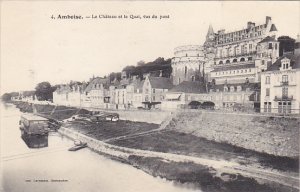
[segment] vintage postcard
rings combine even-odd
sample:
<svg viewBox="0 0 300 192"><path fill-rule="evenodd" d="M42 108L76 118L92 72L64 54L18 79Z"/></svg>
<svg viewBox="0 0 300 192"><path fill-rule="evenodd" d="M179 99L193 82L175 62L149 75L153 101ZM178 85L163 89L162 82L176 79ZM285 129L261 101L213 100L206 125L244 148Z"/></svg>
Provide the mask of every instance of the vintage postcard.
<svg viewBox="0 0 300 192"><path fill-rule="evenodd" d="M0 2L1 10L0 34L1 62L1 93L0 112L1 138L0 191L7 192L170 192L299 192L300 61L300 3L296 1L103 1L5 1Z"/></svg>

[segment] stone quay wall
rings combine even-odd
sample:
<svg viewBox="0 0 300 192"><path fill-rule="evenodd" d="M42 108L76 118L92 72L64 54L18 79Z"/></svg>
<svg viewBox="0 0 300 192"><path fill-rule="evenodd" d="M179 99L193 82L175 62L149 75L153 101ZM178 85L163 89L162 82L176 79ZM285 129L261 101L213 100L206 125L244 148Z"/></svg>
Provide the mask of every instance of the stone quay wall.
<svg viewBox="0 0 300 192"><path fill-rule="evenodd" d="M283 156L295 158L299 157L299 137L300 119L293 117L275 117L250 114L243 114L223 113L204 111L198 111L186 111L178 113L176 117L171 121L167 128L205 138L209 140L226 143L252 150L279 156Z"/></svg>

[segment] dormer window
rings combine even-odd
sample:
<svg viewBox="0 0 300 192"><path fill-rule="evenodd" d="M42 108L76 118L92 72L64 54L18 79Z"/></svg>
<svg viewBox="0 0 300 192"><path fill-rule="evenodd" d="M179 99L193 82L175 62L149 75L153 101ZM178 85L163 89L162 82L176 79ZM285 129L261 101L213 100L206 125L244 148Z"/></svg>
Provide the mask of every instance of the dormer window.
<svg viewBox="0 0 300 192"><path fill-rule="evenodd" d="M230 88L230 92L234 92L234 86L231 86Z"/></svg>
<svg viewBox="0 0 300 192"><path fill-rule="evenodd" d="M283 58L281 61L281 70L285 70L289 69L290 65L290 60L287 58Z"/></svg>
<svg viewBox="0 0 300 192"><path fill-rule="evenodd" d="M237 86L237 90L238 92L241 91L241 86Z"/></svg>
<svg viewBox="0 0 300 192"><path fill-rule="evenodd" d="M225 86L224 88L224 92L228 92L228 88Z"/></svg>

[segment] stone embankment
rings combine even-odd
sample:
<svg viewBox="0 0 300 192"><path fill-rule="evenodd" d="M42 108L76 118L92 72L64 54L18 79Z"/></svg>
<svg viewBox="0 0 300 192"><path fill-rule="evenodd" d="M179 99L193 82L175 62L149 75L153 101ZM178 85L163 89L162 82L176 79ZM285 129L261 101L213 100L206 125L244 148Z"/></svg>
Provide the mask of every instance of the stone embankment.
<svg viewBox="0 0 300 192"><path fill-rule="evenodd" d="M192 170L191 173L187 172L187 167L192 166L191 170L200 169L204 169L196 174L201 176L196 181L201 183L201 186L206 186L209 184L204 182L207 178L211 179L210 184L217 182L216 186L223 185L225 186L229 184L229 186L238 184L237 186L241 185L240 181L245 184L252 183L250 191L253 189L265 189L262 191L270 192L275 190L264 184L260 184L251 177L264 183L270 183L271 185L279 185L279 187L285 189L281 191L294 191L298 190L298 179L293 177L288 177L274 173L274 174L260 170L260 175L258 174L259 170L255 169L251 169L252 173L245 167L233 162L222 160L216 160L170 153L165 153L153 151L142 150L118 146L112 145L92 138L67 128L62 127L57 131L61 134L73 140L77 139L88 144L88 147L97 152L110 156L111 158L121 160L121 161L135 165L131 158L136 157L144 159L148 159L151 161L137 163L136 166L153 175L159 175L168 179L178 181L185 180L185 182L194 182L195 174ZM237 179L229 180L222 177L226 174L232 175ZM228 186L220 191L232 191ZM161 167L157 165L161 164L167 164ZM179 169L178 173L171 170L176 170ZM247 178L242 176L246 174ZM242 177L241 181L238 177ZM247 189L242 191L248 191Z"/></svg>
<svg viewBox="0 0 300 192"><path fill-rule="evenodd" d="M237 146L256 151L270 154L278 156L283 156L295 158L299 158L299 135L300 119L292 117L271 117L259 115L239 114L222 113L205 111L196 111L191 110L191 111L180 112L170 123L167 128L175 131L187 133L210 140L218 142L231 144Z"/></svg>
<svg viewBox="0 0 300 192"><path fill-rule="evenodd" d="M47 116L48 115L55 119L62 120L70 117L75 114L83 114L88 112L86 111L91 111L95 110L97 111L101 111L101 109L91 108L80 109L80 108L64 106L46 105L37 104L33 104L25 102L20 101L18 102L14 102L14 103L21 111L26 112L36 112L43 115ZM151 123L160 124L169 116L170 116L172 112L162 111L137 110L102 110L106 112L118 113L120 117L121 120L125 120L137 122L144 122Z"/></svg>
<svg viewBox="0 0 300 192"><path fill-rule="evenodd" d="M138 122L145 122L150 123L161 124L167 117L171 115L172 112L166 111L161 111L155 110L157 111L145 110L102 110L106 112L118 113L120 117L121 120L126 120ZM98 110L100 109L96 109L94 110ZM88 109L87 107L86 109Z"/></svg>

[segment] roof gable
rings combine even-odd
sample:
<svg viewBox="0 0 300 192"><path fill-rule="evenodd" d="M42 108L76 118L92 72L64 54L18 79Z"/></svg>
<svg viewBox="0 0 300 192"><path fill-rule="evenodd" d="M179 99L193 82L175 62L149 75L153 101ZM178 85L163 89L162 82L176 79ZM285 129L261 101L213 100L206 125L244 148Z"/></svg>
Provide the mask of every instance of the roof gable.
<svg viewBox="0 0 300 192"><path fill-rule="evenodd" d="M169 78L161 77L149 77L149 81L151 85L152 88L161 89L170 89L174 86L173 85L170 79Z"/></svg>
<svg viewBox="0 0 300 192"><path fill-rule="evenodd" d="M169 92L176 92L193 93L207 93L206 89L206 85L197 81L192 82L188 81L184 81L182 82L178 85L172 88Z"/></svg>
<svg viewBox="0 0 300 192"><path fill-rule="evenodd" d="M292 69L299 69L300 67L300 54L288 54L286 55L285 55L276 60L273 64L268 67L266 71L275 71L280 70L282 63L282 61L289 60L290 60L290 65Z"/></svg>
<svg viewBox="0 0 300 192"><path fill-rule="evenodd" d="M277 42L275 38L273 37L268 36L266 37L261 41L258 43L271 42Z"/></svg>

